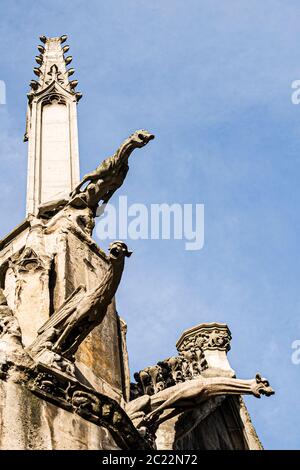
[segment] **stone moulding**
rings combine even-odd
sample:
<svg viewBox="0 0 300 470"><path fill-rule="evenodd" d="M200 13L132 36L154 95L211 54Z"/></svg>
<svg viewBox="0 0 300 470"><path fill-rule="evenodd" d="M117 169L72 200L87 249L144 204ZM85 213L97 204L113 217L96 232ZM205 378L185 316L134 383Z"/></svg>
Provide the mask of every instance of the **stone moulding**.
<svg viewBox="0 0 300 470"><path fill-rule="evenodd" d="M31 219L32 218L28 217L25 219L2 239L0 241L0 250L1 250L6 247L9 243L21 233L30 227L30 221Z"/></svg>
<svg viewBox="0 0 300 470"><path fill-rule="evenodd" d="M50 368L43 364L39 364L22 372L23 379L21 383L27 387L32 393L42 399L70 412L75 413L84 419L93 423L98 426L106 428L110 432L118 446L124 450L132 450L136 449L143 450L151 449L150 444L142 438L121 406L113 399L91 388L84 385L68 375ZM8 370L6 373L1 374L2 381L8 379Z"/></svg>

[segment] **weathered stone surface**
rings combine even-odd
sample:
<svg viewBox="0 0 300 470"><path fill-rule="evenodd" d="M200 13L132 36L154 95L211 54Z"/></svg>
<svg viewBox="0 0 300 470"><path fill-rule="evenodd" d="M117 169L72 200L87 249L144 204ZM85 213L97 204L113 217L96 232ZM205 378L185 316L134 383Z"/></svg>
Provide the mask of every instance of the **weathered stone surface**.
<svg viewBox="0 0 300 470"><path fill-rule="evenodd" d="M123 395L126 402L130 401L130 378L129 357L127 347L126 339L127 331L127 325L124 319L120 317L119 318L119 322L121 334L121 351L122 361L121 361L123 365L122 369L123 373L122 375L123 377L123 391L124 389Z"/></svg>
<svg viewBox="0 0 300 470"><path fill-rule="evenodd" d="M101 324L120 282L124 267L125 257L131 256L126 244L120 241L110 243L109 254L107 258L107 266L103 277L98 282L94 288L87 290L84 286L80 286L72 292L59 309L52 314L52 315L37 332L37 337L27 349L34 358L44 350L50 350L68 360L73 362L75 359L75 355L80 345L91 331L97 326Z"/></svg>
<svg viewBox="0 0 300 470"><path fill-rule="evenodd" d="M173 448L179 450L191 449L196 450L261 450L262 446L250 421L245 423L243 415L240 411L239 397L227 397L223 402L221 406L214 410L189 433L175 441Z"/></svg>
<svg viewBox="0 0 300 470"><path fill-rule="evenodd" d="M208 416L216 409L220 406L225 398L225 396L220 396L211 398L197 407L190 411L186 411L178 414L165 421L161 422L156 431L156 438L155 442L158 450L173 450L178 446L177 441L181 442L187 435L189 440L193 440L193 430ZM162 418L169 413L166 411L162 413ZM194 447L184 447L184 449L190 450Z"/></svg>
<svg viewBox="0 0 300 470"><path fill-rule="evenodd" d="M75 415L34 395L25 387L15 383L0 381L0 449L16 449L20 450L24 449L47 450L57 449L61 450L66 449L72 449L77 450L82 449L94 450L104 449L119 449L108 429L98 426L84 419L78 415Z"/></svg>
<svg viewBox="0 0 300 470"><path fill-rule="evenodd" d="M56 220L44 221L31 217L23 233L18 234L19 241L16 245L13 239L2 243L3 247L0 253L0 257L2 277L1 281L10 306L19 321L22 333L22 339L25 346L29 346L36 337L39 329L78 286L83 285L88 289L94 289L105 274L108 264L108 260L104 252L99 249L95 243L68 214L62 213ZM82 375L82 379L120 401L123 399L125 368L128 368L127 358L123 356L120 323L113 300L109 307L101 325L95 328L80 346L76 355L78 369ZM33 244L34 250L30 249Z"/></svg>
<svg viewBox="0 0 300 470"><path fill-rule="evenodd" d="M101 325L95 328L88 336L79 348L76 354L76 360L77 366L87 380L100 391L108 394L119 401L123 398L123 381L122 379L127 362L123 362L123 355L120 346L120 332L119 325L114 303L108 307L107 313ZM114 341L110 340L114 337Z"/></svg>
<svg viewBox="0 0 300 470"><path fill-rule="evenodd" d="M72 423L70 415L74 414L84 419L87 423L79 423L83 433L84 448L102 449L106 445L106 441L110 441L109 448L116 446L121 449L149 448L149 444L139 435L133 424L121 406L113 399L89 386L85 385L70 374L69 370L62 371L32 359L22 346L20 329L15 316L7 305L5 297L0 289L0 400L2 395L3 410L0 414L0 434L3 438L3 448L0 441L0 449L6 449L13 441L15 449L27 449L29 436L26 432L28 423L29 432L39 437L40 444L34 443L32 448L64 448L64 440L68 441L73 431L76 438L70 448L82 448L81 443L77 442L78 434ZM35 424L37 420L42 423L40 416L44 410L50 413L54 428L46 429L46 436L43 440L44 426ZM63 417L62 409L69 413L65 418L65 423L69 425L68 429L64 429L63 435L59 441ZM57 440L49 442L48 432L53 437L57 432ZM98 436L100 440L105 430L104 440L97 443L94 439ZM85 438L90 429L93 442ZM44 402L53 404L56 408L47 407ZM90 424L94 424L96 428L92 430ZM10 413L12 405L15 409ZM53 419L57 416L57 422Z"/></svg>

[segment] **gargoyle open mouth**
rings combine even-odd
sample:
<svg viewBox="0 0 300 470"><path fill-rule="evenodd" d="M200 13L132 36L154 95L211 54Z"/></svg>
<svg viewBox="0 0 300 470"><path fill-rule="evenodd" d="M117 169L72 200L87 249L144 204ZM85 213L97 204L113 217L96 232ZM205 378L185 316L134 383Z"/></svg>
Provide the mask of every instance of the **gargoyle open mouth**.
<svg viewBox="0 0 300 470"><path fill-rule="evenodd" d="M111 258L116 259L120 258L120 255L123 254L123 256L130 257L132 253L133 252L129 251L127 246L124 242L120 241L116 241L111 244L110 247L109 251L110 255Z"/></svg>
<svg viewBox="0 0 300 470"><path fill-rule="evenodd" d="M259 391L262 395L269 396L274 395L275 393L275 391L269 386L266 388L260 388Z"/></svg>
<svg viewBox="0 0 300 470"><path fill-rule="evenodd" d="M120 249L116 246L112 248L111 247L110 253L111 257L114 257L112 258L117 259L120 253Z"/></svg>

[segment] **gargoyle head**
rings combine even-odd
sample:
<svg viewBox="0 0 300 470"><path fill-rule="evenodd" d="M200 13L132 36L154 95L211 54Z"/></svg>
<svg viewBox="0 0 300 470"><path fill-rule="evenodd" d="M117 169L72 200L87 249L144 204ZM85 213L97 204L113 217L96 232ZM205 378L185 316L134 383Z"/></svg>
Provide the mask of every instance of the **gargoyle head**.
<svg viewBox="0 0 300 470"><path fill-rule="evenodd" d="M260 398L260 395L264 395L269 396L273 395L275 393L273 389L271 387L268 380L267 379L260 376L260 374L256 374L255 381L254 385L252 390L254 395L258 398Z"/></svg>
<svg viewBox="0 0 300 470"><path fill-rule="evenodd" d="M140 148L146 145L149 141L154 139L155 137L154 135L145 130L141 129L134 132L130 137L131 142L137 147Z"/></svg>
<svg viewBox="0 0 300 470"><path fill-rule="evenodd" d="M130 257L133 251L129 251L127 246L124 242L120 241L115 241L110 244L109 251L109 258L113 261L121 261L123 260L125 256Z"/></svg>

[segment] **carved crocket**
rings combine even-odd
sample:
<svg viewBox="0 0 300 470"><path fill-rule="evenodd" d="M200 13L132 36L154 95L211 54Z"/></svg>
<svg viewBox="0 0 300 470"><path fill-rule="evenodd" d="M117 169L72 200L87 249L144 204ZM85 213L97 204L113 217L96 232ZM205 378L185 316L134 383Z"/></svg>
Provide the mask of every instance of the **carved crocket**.
<svg viewBox="0 0 300 470"><path fill-rule="evenodd" d="M128 403L126 407L127 414L134 420L139 419L141 425L147 423L153 423L157 424L183 412L191 410L197 407L211 398L216 396L250 394L258 398L262 395L270 396L275 393L266 379L257 374L254 380L244 380L225 377L201 377L187 381L165 389L151 396L144 395ZM169 414L160 418L161 412L171 409Z"/></svg>
<svg viewBox="0 0 300 470"><path fill-rule="evenodd" d="M80 286L74 293L57 312L53 314L47 322L39 329L37 338L27 350L33 357L45 350L51 351L55 361L55 353L72 361L75 353L81 343L92 330L103 321L109 304L114 296L119 285L124 267L125 257L129 257L131 253L124 242L117 241L110 244L110 251L108 259L109 263L105 276L101 280L97 287L87 292Z"/></svg>
<svg viewBox="0 0 300 470"><path fill-rule="evenodd" d="M100 201L107 203L116 190L122 185L129 169L128 160L134 149L144 147L150 140L154 139L154 135L145 130L137 130L125 140L113 156L107 158L93 171L84 176L80 183L71 194L70 206L82 208L88 206L95 212ZM89 183L81 193L80 189L85 183Z"/></svg>

